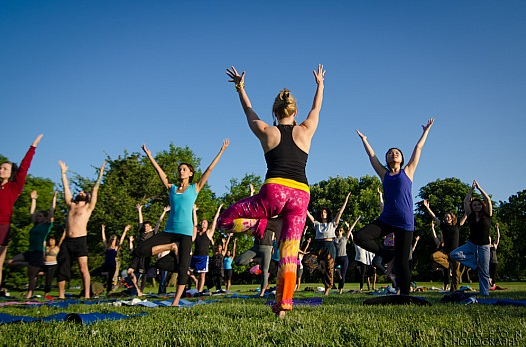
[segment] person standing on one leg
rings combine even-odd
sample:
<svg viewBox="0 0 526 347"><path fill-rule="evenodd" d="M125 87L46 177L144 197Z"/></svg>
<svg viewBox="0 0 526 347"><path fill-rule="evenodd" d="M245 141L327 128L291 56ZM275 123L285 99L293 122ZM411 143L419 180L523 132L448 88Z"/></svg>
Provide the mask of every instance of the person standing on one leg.
<svg viewBox="0 0 526 347"><path fill-rule="evenodd" d="M66 237L61 246L57 259L58 265L57 278L59 290L59 298L65 298L65 283L71 279L71 268L73 259L77 259L82 276L84 288L84 294L85 298L90 298L91 286L91 280L88 265L87 225L90 217L96 205L97 201L99 187L104 173L105 161L101 166L98 178L91 193L84 191L79 192L77 196L73 198L69 185L67 175L68 168L63 161L59 161L61 172L62 183L64 188L64 196L65 202L69 209L67 216L66 231Z"/></svg>
<svg viewBox="0 0 526 347"><path fill-rule="evenodd" d="M284 317L286 311L292 310L292 299L296 282L297 258L308 205L310 198L310 190L305 171L312 138L317 128L323 98L324 74L323 66L319 65L317 71L313 71L317 88L312 107L306 120L299 125L296 123L297 107L296 101L288 89L283 89L274 100L273 113L276 125L270 126L259 118L255 112L245 91L244 71L240 76L234 67L227 69L227 74L234 84L250 128L259 140L263 149L268 168L265 181L258 194L235 203L224 211L218 222L220 230L234 232L253 231L256 237L262 238L268 219L278 215L282 221L282 226L278 232L280 244L280 261L275 303L271 309L280 317Z"/></svg>
<svg viewBox="0 0 526 347"><path fill-rule="evenodd" d="M458 221L456 215L452 212L445 213L442 222L431 209L428 200L423 200L423 204L426 208L429 214L440 228L442 233L443 244L441 248L432 254L432 259L446 270L444 273L444 283L449 282L450 271L451 273L451 286L450 291L454 292L457 290L460 282L460 264L449 256L451 251L459 247L459 231L465 222L467 217L466 215Z"/></svg>
<svg viewBox="0 0 526 347"><path fill-rule="evenodd" d="M467 243L454 250L450 254L451 258L472 269L478 269L479 285L480 295L489 296L489 274L490 252L490 232L492 216L492 204L491 199L487 193L479 186L475 179L471 188L464 200L465 217L470 227L470 234ZM485 201L478 198L472 199L472 194L476 187L483 196Z"/></svg>
<svg viewBox="0 0 526 347"><path fill-rule="evenodd" d="M414 226L413 203L411 190L414 174L419 162L422 149L426 141L430 129L434 123L434 119L429 119L426 125L422 126L423 132L414 149L408 164L404 167L404 158L402 152L397 148L390 148L385 155L387 166L383 166L368 142L366 136L357 130L357 133L361 139L372 166L382 181L384 196L384 208L379 218L359 231L355 236L355 241L358 245L367 250L381 256L386 263L392 259L392 255L384 253L377 244L376 240L394 231L395 237L395 271L401 294L409 295L411 276L409 265L409 258L412 245Z"/></svg>
<svg viewBox="0 0 526 347"><path fill-rule="evenodd" d="M19 167L12 162L6 161L0 164L0 287L1 289L2 279L3 266L7 252L9 237L11 219L14 205L23 189L28 171L37 146L43 136L41 133L34 141L21 162Z"/></svg>
<svg viewBox="0 0 526 347"><path fill-rule="evenodd" d="M164 231L155 235L141 244L136 250L136 255L142 257L156 255L163 252L168 251L175 253L174 262L174 268L178 271L177 287L172 306L178 306L188 280L188 273L191 257L191 249L192 243L195 238L197 230L194 226L193 215L194 204L200 191L206 183L211 173L226 149L229 145L229 140L225 139L219 152L212 162L204 172L197 183L192 183L195 171L192 165L185 163L179 163L178 170L179 185L174 184L169 182L167 176L145 145L141 146L151 163L156 170L159 177L165 188L169 190L170 205L171 209Z"/></svg>

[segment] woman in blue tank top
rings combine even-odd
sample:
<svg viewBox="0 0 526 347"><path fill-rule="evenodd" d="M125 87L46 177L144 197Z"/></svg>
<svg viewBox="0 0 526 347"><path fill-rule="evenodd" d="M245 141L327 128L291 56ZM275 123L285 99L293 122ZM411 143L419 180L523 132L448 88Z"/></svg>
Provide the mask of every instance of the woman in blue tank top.
<svg viewBox="0 0 526 347"><path fill-rule="evenodd" d="M359 231L355 236L355 243L361 247L380 256L387 262L392 258L392 254L379 247L376 240L394 232L395 236L395 271L401 294L409 294L411 278L409 260L414 228L413 204L411 191L414 172L417 167L423 147L430 129L435 119L429 119L427 124L423 126L423 133L416 145L408 164L404 167L404 160L402 152L397 148L390 148L385 155L387 166L383 166L368 142L367 137L357 130L357 132L361 139L372 166L382 181L384 193L384 208L379 218Z"/></svg>
<svg viewBox="0 0 526 347"><path fill-rule="evenodd" d="M188 270L191 258L191 245L196 236L197 229L193 221L193 207L198 194L206 183L213 169L218 162L225 150L229 145L229 140L225 139L219 152L212 162L204 172L197 183L192 183L195 171L192 165L185 163L179 164L178 169L179 186L168 181L168 177L153 157L149 149L144 145L142 147L156 171L164 186L169 190L170 212L169 217L163 232L159 233L140 244L135 251L137 256L144 257L155 255L167 251L174 251L177 259L173 259L174 266L178 273L177 287L172 306L178 306L181 297L184 291L188 278Z"/></svg>

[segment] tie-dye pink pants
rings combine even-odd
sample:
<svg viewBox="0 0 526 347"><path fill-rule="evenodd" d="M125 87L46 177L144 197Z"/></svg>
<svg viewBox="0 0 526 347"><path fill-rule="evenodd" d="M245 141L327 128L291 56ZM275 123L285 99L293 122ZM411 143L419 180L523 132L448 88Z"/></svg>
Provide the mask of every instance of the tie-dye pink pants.
<svg viewBox="0 0 526 347"><path fill-rule="evenodd" d="M278 215L282 220L282 226L279 247L280 256L275 303L272 308L274 313L292 310L292 301L296 280L299 245L306 219L306 213L310 198L309 186L287 179L270 179L265 182L258 194L241 200L227 208L221 215L218 221L218 228L223 231L234 232L241 232L252 231L255 237L261 238L265 230L267 219Z"/></svg>

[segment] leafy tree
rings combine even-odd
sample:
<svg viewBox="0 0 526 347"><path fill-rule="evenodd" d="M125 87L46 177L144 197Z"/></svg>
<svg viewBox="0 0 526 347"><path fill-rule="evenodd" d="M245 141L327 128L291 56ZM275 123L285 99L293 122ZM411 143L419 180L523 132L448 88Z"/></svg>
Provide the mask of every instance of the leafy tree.
<svg viewBox="0 0 526 347"><path fill-rule="evenodd" d="M499 258L499 268L498 272L502 273L506 273L515 278L523 278L526 274L526 259L523 253L526 248L526 239L524 236L524 227L526 224L526 190L522 190L515 195L510 196L508 202L500 202L498 212L499 220L503 221L500 223L501 239L497 253ZM500 261L505 259L504 264Z"/></svg>

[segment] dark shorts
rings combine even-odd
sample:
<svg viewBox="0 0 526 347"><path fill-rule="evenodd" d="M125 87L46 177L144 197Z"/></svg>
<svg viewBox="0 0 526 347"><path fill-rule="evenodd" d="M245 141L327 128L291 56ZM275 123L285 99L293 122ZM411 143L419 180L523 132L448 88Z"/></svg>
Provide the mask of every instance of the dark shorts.
<svg viewBox="0 0 526 347"><path fill-rule="evenodd" d="M0 246L8 246L10 228L10 224L3 224L1 225L0 226Z"/></svg>
<svg viewBox="0 0 526 347"><path fill-rule="evenodd" d="M197 273L206 273L210 270L208 270L209 260L209 256L192 256L190 267L194 269Z"/></svg>
<svg viewBox="0 0 526 347"><path fill-rule="evenodd" d="M224 270L225 280L231 280L233 271L232 269L228 269L227 271L226 269Z"/></svg>
<svg viewBox="0 0 526 347"><path fill-rule="evenodd" d="M88 257L87 235L82 237L74 238L70 238L66 237L63 242L60 248L59 254L57 255L58 269L57 278L59 282L65 280L69 281L71 278L71 274L72 260L77 259L81 257Z"/></svg>
<svg viewBox="0 0 526 347"><path fill-rule="evenodd" d="M34 267L41 267L44 263L44 252L40 251L27 251L23 253L24 259L24 261L28 262L28 265Z"/></svg>

